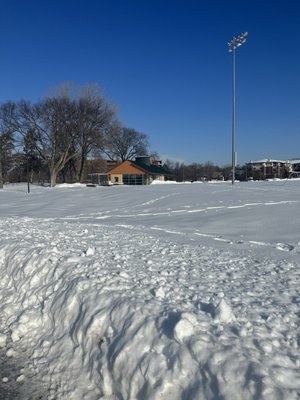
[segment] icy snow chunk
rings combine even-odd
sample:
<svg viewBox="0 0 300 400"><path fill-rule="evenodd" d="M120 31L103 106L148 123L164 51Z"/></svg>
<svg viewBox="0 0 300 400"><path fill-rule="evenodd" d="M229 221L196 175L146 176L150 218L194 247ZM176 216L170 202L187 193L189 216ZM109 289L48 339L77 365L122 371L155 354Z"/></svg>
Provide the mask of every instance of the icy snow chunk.
<svg viewBox="0 0 300 400"><path fill-rule="evenodd" d="M239 336L244 337L246 337L248 335L248 331L247 331L246 327L242 327L239 332Z"/></svg>
<svg viewBox="0 0 300 400"><path fill-rule="evenodd" d="M106 331L106 333L107 337L111 338L113 336L114 332L113 328L110 326L109 325Z"/></svg>
<svg viewBox="0 0 300 400"><path fill-rule="evenodd" d="M10 358L10 357L14 357L16 355L16 351L15 353L14 349L10 348L6 353L6 356Z"/></svg>
<svg viewBox="0 0 300 400"><path fill-rule="evenodd" d="M181 343L187 338L193 335L194 331L194 326L188 320L182 319L176 325L174 329L174 338L177 342Z"/></svg>
<svg viewBox="0 0 300 400"><path fill-rule="evenodd" d="M120 277L125 279L129 279L130 277L128 273L124 271L120 271L119 274Z"/></svg>
<svg viewBox="0 0 300 400"><path fill-rule="evenodd" d="M155 297L160 298L164 298L165 296L165 291L163 287L161 287L153 289L153 293Z"/></svg>
<svg viewBox="0 0 300 400"><path fill-rule="evenodd" d="M85 252L86 256L93 256L95 253L95 248L93 247L89 247Z"/></svg>
<svg viewBox="0 0 300 400"><path fill-rule="evenodd" d="M20 340L20 338L17 332L18 331L13 331L11 335L11 338L13 342L16 342Z"/></svg>
<svg viewBox="0 0 300 400"><path fill-rule="evenodd" d="M11 336L12 341L15 342L20 340L20 338L21 338L27 334L28 330L28 328L26 324L21 323L13 329ZM27 318L24 318L25 322Z"/></svg>
<svg viewBox="0 0 300 400"><path fill-rule="evenodd" d="M174 339L178 342L183 344L184 340L192 336L195 332L195 325L197 321L196 317L191 314L187 313L183 313L180 320L177 322L174 328L174 333L173 331Z"/></svg>
<svg viewBox="0 0 300 400"><path fill-rule="evenodd" d="M52 248L52 252L57 253L58 255L59 251L56 245L55 244Z"/></svg>
<svg viewBox="0 0 300 400"><path fill-rule="evenodd" d="M260 348L266 353L271 353L273 349L272 342L267 340L262 340L259 344Z"/></svg>
<svg viewBox="0 0 300 400"><path fill-rule="evenodd" d="M25 376L22 374L23 375L18 376L16 380L16 382L23 382L25 380Z"/></svg>
<svg viewBox="0 0 300 400"><path fill-rule="evenodd" d="M235 320L235 317L231 308L226 302L224 298L222 298L215 310L215 321L222 323L229 323Z"/></svg>
<svg viewBox="0 0 300 400"><path fill-rule="evenodd" d="M6 342L7 338L5 334L1 334L0 332L0 348L1 348L6 346Z"/></svg>
<svg viewBox="0 0 300 400"><path fill-rule="evenodd" d="M9 381L8 377L3 377L2 380L2 382L7 383Z"/></svg>
<svg viewBox="0 0 300 400"><path fill-rule="evenodd" d="M294 246L289 244L281 243L277 243L276 246L277 249L282 251L286 251L288 252L293 250L294 248Z"/></svg>

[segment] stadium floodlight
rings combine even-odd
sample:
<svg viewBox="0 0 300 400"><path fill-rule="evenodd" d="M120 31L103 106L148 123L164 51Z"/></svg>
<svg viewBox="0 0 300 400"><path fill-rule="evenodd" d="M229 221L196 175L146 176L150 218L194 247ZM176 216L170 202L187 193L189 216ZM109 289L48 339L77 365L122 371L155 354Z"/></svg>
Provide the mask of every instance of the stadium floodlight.
<svg viewBox="0 0 300 400"><path fill-rule="evenodd" d="M242 44L246 42L246 38L248 34L248 32L244 32L239 35L232 38L231 41L228 42L229 49L229 53L230 52L234 51L237 47L241 46Z"/></svg>
<svg viewBox="0 0 300 400"><path fill-rule="evenodd" d="M231 51L233 56L232 61L232 116L232 184L234 184L235 180L236 155L235 142L235 105L236 99L235 88L236 84L235 79L235 52L236 48L241 46L242 44L246 42L246 39L248 35L248 32L244 32L232 38L228 43L230 53Z"/></svg>

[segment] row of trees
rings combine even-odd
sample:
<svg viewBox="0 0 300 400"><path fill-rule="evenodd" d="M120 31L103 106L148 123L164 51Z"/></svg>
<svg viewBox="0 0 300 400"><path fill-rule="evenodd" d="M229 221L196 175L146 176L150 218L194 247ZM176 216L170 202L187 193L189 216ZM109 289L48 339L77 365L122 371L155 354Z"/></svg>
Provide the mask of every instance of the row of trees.
<svg viewBox="0 0 300 400"><path fill-rule="evenodd" d="M63 181L74 181L81 182L85 179L84 172L89 169L89 165L85 168L89 158L122 161L135 158L136 156L149 154L149 143L147 135L130 128L124 127L117 119L116 109L101 95L98 87L89 85L77 89L74 85L63 85L55 90L54 94L34 103L28 101L12 102L7 102L0 104L0 188L3 188L3 178L10 176L13 181L24 180L25 175L31 182L34 175L40 178L49 180L51 186L55 186L58 177ZM218 179L230 179L231 166L220 167L209 162L203 164L195 163L188 165L167 160L166 165L173 174L173 179L177 181L190 181ZM246 168L237 168L237 179L244 179L247 174Z"/></svg>
<svg viewBox="0 0 300 400"><path fill-rule="evenodd" d="M208 180L206 181L215 180L227 180L231 179L231 173L232 169L231 165L227 165L222 167L216 165L211 162L186 164L178 162L173 162L167 159L166 163L173 174L173 179L179 182L186 181L191 181ZM246 166L236 168L236 175L237 179L242 180L246 180L247 176Z"/></svg>
<svg viewBox="0 0 300 400"><path fill-rule="evenodd" d="M89 156L93 153L114 160L127 160L141 154L147 154L149 145L147 135L123 126L117 121L115 108L106 101L99 91L98 87L88 86L74 90L74 87L64 86L58 89L55 94L35 103L27 101L13 102L5 102L0 105L0 188L3 187L3 178L18 159L22 168L27 168L27 172L47 169L50 179L50 185L55 186L58 175L69 169L74 169L76 176L76 180L82 182L84 166Z"/></svg>

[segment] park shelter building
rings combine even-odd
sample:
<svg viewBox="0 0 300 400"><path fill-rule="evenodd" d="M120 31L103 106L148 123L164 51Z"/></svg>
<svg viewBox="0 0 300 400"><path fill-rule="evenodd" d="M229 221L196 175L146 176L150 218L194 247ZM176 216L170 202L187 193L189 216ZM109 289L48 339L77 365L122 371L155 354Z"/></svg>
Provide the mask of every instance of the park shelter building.
<svg viewBox="0 0 300 400"><path fill-rule="evenodd" d="M166 167L162 166L161 160L152 160L147 156L142 157L136 157L135 161L127 160L110 167L106 173L95 173L89 174L89 180L92 185L146 185L151 183L155 180L164 181L173 175Z"/></svg>
<svg viewBox="0 0 300 400"><path fill-rule="evenodd" d="M109 171L110 181L113 184L136 185L146 185L152 183L153 180L157 180L164 181L173 174L166 168L162 166L161 161L151 161L150 157L146 156L141 157L136 157L135 161L127 160L113 168Z"/></svg>

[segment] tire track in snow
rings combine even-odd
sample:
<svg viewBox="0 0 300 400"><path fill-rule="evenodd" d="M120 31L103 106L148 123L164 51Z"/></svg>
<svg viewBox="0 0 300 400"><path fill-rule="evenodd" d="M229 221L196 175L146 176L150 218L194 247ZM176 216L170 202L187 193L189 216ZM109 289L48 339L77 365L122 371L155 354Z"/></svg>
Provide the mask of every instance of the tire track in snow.
<svg viewBox="0 0 300 400"><path fill-rule="evenodd" d="M164 199L171 196L176 194L170 194L170 195L157 198L145 203L139 205L135 205L130 209L126 208L96 213L81 214L75 216L69 215L58 220L73 220L84 221L88 222L88 219L95 219L102 220L112 218L133 218L141 216L144 217L158 216L179 214L186 215L184 214L200 213L212 211L241 209L262 206L274 206L279 205L299 203L299 201L290 201L290 200L274 202L261 202L247 203L238 205L218 206L210 206L202 208L196 209L170 209L159 211L155 211L145 210L145 212L136 213L132 213L132 209L143 206L152 204L159 200ZM116 213L117 212L124 211L124 214ZM190 207L189 205L184 207Z"/></svg>

